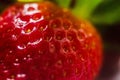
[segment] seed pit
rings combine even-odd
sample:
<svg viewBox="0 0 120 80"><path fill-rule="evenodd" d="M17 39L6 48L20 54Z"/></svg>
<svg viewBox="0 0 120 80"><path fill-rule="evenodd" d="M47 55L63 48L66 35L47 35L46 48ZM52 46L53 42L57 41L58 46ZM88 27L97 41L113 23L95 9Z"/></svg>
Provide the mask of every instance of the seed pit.
<svg viewBox="0 0 120 80"><path fill-rule="evenodd" d="M58 40L62 40L65 36L65 32L63 31L60 31L56 32L55 36L56 34L56 39Z"/></svg>
<svg viewBox="0 0 120 80"><path fill-rule="evenodd" d="M63 77L66 77L67 76L67 72L65 71L63 71Z"/></svg>
<svg viewBox="0 0 120 80"><path fill-rule="evenodd" d="M51 74L51 79L53 80L55 78L54 74Z"/></svg>
<svg viewBox="0 0 120 80"><path fill-rule="evenodd" d="M42 25L40 28L40 31L43 31L44 29L44 27Z"/></svg>
<svg viewBox="0 0 120 80"><path fill-rule="evenodd" d="M65 53L71 52L70 51L70 47L69 43L65 42L66 43L63 43L62 47Z"/></svg>
<svg viewBox="0 0 120 80"><path fill-rule="evenodd" d="M80 49L81 46L79 40L74 40L76 41L71 42L71 49L75 52Z"/></svg>
<svg viewBox="0 0 120 80"><path fill-rule="evenodd" d="M57 68L62 68L63 65L61 64L63 64L62 61L63 60L58 60L55 65Z"/></svg>
<svg viewBox="0 0 120 80"><path fill-rule="evenodd" d="M83 30L79 30L78 33L78 37L81 41L82 40L86 38L85 32Z"/></svg>
<svg viewBox="0 0 120 80"><path fill-rule="evenodd" d="M64 29L68 30L68 28L69 30L72 24L69 20L64 20L63 25Z"/></svg>
<svg viewBox="0 0 120 80"><path fill-rule="evenodd" d="M26 32L26 33L30 33L31 31L29 28Z"/></svg>
<svg viewBox="0 0 120 80"><path fill-rule="evenodd" d="M45 31L48 27L48 22L46 21L40 21L37 25L37 26L40 31L41 33L41 31Z"/></svg>
<svg viewBox="0 0 120 80"><path fill-rule="evenodd" d="M61 59L60 61L59 59L57 63L61 65L62 63Z"/></svg>
<svg viewBox="0 0 120 80"><path fill-rule="evenodd" d="M11 75L11 79L15 79L15 75Z"/></svg>
<svg viewBox="0 0 120 80"><path fill-rule="evenodd" d="M65 46L63 48L66 53L69 52L69 48Z"/></svg>
<svg viewBox="0 0 120 80"><path fill-rule="evenodd" d="M67 34L67 36L68 40L73 41L75 39L77 39L76 32L72 31L68 31Z"/></svg>
<svg viewBox="0 0 120 80"><path fill-rule="evenodd" d="M37 13L33 15L32 18L33 20L37 20L41 19L41 14L39 13Z"/></svg>
<svg viewBox="0 0 120 80"><path fill-rule="evenodd" d="M78 74L78 68L75 68L75 73Z"/></svg>
<svg viewBox="0 0 120 80"><path fill-rule="evenodd" d="M91 44L91 48L94 49L95 49L96 45L95 41L92 41Z"/></svg>
<svg viewBox="0 0 120 80"><path fill-rule="evenodd" d="M68 40L72 41L73 39L74 38L70 35L67 36Z"/></svg>
<svg viewBox="0 0 120 80"><path fill-rule="evenodd" d="M55 48L54 44L50 44L49 47L51 53L55 52L56 48Z"/></svg>
<svg viewBox="0 0 120 80"><path fill-rule="evenodd" d="M26 15L22 16L17 17L21 19L20 20L24 21L29 22L30 18L30 16Z"/></svg>
<svg viewBox="0 0 120 80"><path fill-rule="evenodd" d="M70 64L72 64L72 59L68 59L67 62Z"/></svg>
<svg viewBox="0 0 120 80"><path fill-rule="evenodd" d="M43 38L47 41L49 41L53 38L52 37L48 35Z"/></svg>
<svg viewBox="0 0 120 80"><path fill-rule="evenodd" d="M53 39L54 35L54 31L50 29L48 29L43 33L44 35L44 40L49 41Z"/></svg>
<svg viewBox="0 0 120 80"><path fill-rule="evenodd" d="M52 20L49 25L50 25L51 28L54 28L61 27L62 22L61 21L58 17L57 19Z"/></svg>
<svg viewBox="0 0 120 80"><path fill-rule="evenodd" d="M86 61L85 60L85 59L81 53L78 53L78 55L82 62Z"/></svg>
<svg viewBox="0 0 120 80"><path fill-rule="evenodd" d="M29 24L24 28L23 33L27 34L25 33L30 33L36 30L36 26L33 24Z"/></svg>
<svg viewBox="0 0 120 80"><path fill-rule="evenodd" d="M72 49L74 51L76 51L77 50L75 46L73 44Z"/></svg>

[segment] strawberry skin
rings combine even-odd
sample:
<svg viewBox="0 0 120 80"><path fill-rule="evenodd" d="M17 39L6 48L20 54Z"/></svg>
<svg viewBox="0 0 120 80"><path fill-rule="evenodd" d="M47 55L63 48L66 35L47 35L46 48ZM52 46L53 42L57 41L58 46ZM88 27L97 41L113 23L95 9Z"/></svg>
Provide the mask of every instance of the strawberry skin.
<svg viewBox="0 0 120 80"><path fill-rule="evenodd" d="M100 69L102 54L101 40L99 35L96 30L95 30L91 24L85 21L76 19L68 10L60 8L57 6L49 2L42 2L40 3L17 3L13 5L7 9L1 14L0 21L0 80L93 80Z"/></svg>

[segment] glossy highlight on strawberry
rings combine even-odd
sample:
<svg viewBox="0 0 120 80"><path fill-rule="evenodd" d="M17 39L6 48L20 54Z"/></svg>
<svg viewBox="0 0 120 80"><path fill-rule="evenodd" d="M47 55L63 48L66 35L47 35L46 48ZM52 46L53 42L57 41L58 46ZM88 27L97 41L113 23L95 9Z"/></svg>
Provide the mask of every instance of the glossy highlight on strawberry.
<svg viewBox="0 0 120 80"><path fill-rule="evenodd" d="M101 62L102 54L101 40L98 33L97 32L90 23L89 23L85 21L76 19L68 10L64 9L61 8L50 2L43 2L39 3L17 3L11 6L2 13L0 19L0 80L93 80L98 72L100 67Z"/></svg>

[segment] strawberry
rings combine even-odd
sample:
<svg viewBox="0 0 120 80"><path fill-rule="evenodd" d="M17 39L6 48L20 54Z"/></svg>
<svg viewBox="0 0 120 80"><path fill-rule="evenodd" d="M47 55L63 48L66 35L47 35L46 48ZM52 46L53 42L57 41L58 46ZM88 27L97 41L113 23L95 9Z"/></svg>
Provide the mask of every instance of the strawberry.
<svg viewBox="0 0 120 80"><path fill-rule="evenodd" d="M100 37L98 33L94 28L88 21L80 20L76 19L70 12L69 10L61 8L54 4L50 2L44 1L46 2L36 3L17 3L11 6L2 13L0 19L0 80L93 80L98 72L100 68L102 53L101 41Z"/></svg>

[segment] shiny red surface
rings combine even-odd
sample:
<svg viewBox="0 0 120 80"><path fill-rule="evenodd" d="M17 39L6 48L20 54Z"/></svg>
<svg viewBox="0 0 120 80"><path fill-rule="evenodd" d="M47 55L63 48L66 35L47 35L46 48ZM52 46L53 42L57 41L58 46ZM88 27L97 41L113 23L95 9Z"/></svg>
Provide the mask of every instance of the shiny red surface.
<svg viewBox="0 0 120 80"><path fill-rule="evenodd" d="M48 2L43 2L45 3L32 3L20 4L16 4L5 10L2 14L0 20L0 80L89 80L87 79L92 80L96 75L100 67L101 59L101 55L102 51L101 46L101 41L99 36L95 29L89 23L82 20L78 20L72 16L72 14L68 11L64 9L62 9Z"/></svg>

